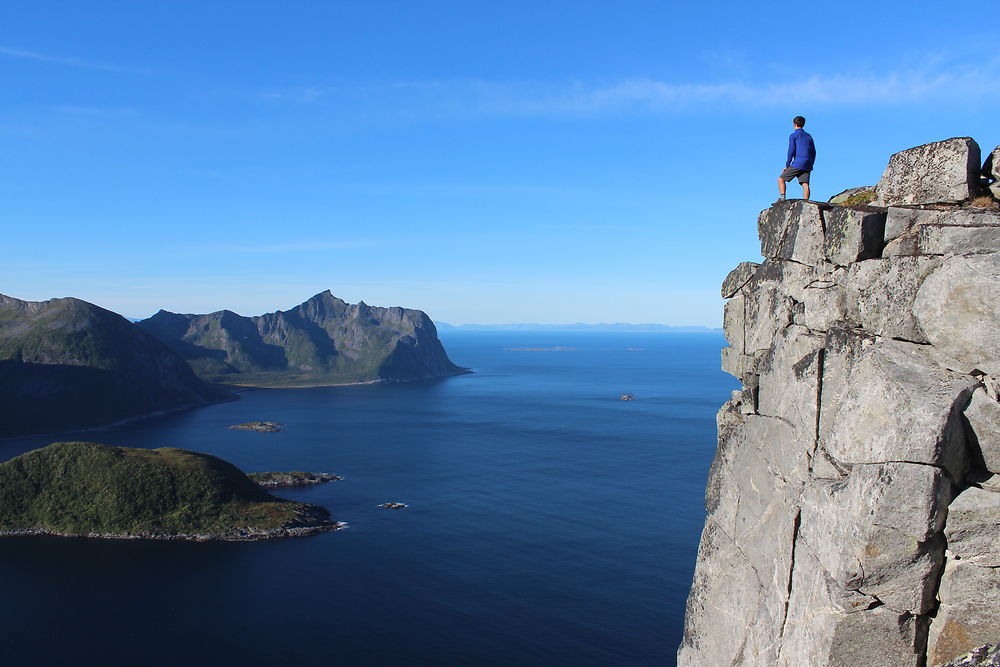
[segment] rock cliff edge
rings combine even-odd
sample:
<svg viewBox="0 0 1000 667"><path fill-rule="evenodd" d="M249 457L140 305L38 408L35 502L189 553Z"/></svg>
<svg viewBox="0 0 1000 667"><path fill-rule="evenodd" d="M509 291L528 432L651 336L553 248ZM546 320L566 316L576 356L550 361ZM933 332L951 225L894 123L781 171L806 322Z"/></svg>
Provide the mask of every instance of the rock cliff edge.
<svg viewBox="0 0 1000 667"><path fill-rule="evenodd" d="M678 656L679 665L939 666L982 645L1000 643L1000 212L995 201L999 147L983 162L975 140L958 137L894 154L868 206L844 206L797 200L778 203L759 215L762 264L743 262L724 280L725 334L731 346L723 350L722 367L744 384L718 413L718 448L705 492L707 513Z"/></svg>

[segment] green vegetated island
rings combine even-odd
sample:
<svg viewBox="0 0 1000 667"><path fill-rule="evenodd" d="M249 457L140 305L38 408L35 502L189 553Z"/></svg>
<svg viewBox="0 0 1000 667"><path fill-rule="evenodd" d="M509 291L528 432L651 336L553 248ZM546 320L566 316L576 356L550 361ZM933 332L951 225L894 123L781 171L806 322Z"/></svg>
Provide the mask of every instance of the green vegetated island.
<svg viewBox="0 0 1000 667"><path fill-rule="evenodd" d="M33 302L0 295L0 403L5 409L0 424L0 438L100 426L154 414L236 398L235 387L282 387L407 381L451 376L469 372L451 362L437 336L436 327L423 311L395 307L384 308L348 303L325 291L291 309L248 318L227 310L201 315L161 312L136 324L113 312L72 297Z"/></svg>
<svg viewBox="0 0 1000 667"><path fill-rule="evenodd" d="M175 448L137 449L82 442L61 442L23 454L0 465L0 535L49 535L133 539L165 539L246 541L312 535L346 526L331 519L329 511L319 506L277 498L263 489L261 485L280 486L331 481L337 476L306 473L263 473L259 484L230 463L210 455Z"/></svg>

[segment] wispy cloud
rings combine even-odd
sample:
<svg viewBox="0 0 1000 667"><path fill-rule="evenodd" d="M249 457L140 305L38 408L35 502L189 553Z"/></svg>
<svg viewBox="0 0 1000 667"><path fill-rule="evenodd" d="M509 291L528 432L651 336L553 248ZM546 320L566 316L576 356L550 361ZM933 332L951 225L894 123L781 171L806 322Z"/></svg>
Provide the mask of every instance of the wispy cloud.
<svg viewBox="0 0 1000 667"><path fill-rule="evenodd" d="M670 81L651 78L635 78L606 82L552 82L468 80L409 80L358 85L316 85L259 93L259 98L289 104L309 104L320 113L334 107L340 112L353 110L370 116L374 108L395 116L455 118L485 116L558 116L595 117L619 114L668 114L708 108L772 109L796 105L824 105L829 107L910 105L931 102L979 102L1000 100L1000 60L964 68L936 60L925 60L920 66L907 71L823 74L776 80L769 71L710 81Z"/></svg>
<svg viewBox="0 0 1000 667"><path fill-rule="evenodd" d="M297 88L292 88L274 91L275 90L258 93L258 97L262 100L284 102L293 102L302 104L306 104L314 102L325 96L329 91L324 88L316 86L311 87Z"/></svg>
<svg viewBox="0 0 1000 667"><path fill-rule="evenodd" d="M56 64L85 69L90 69L121 73L145 73L144 71L136 68L126 67L113 64L60 56L55 56L32 51L0 46L0 56L29 60L46 63Z"/></svg>
<svg viewBox="0 0 1000 667"><path fill-rule="evenodd" d="M732 105L742 108L760 108L783 107L790 103L838 106L910 104L934 100L970 101L1000 98L1000 67L954 72L918 72L852 76L848 75L825 76L819 75L779 82L726 81L713 83L685 82L678 83L647 79L631 79L600 86L581 84L539 91L534 87L476 84L469 89L476 97L476 105L481 111L505 114L541 115L557 114L594 115L627 112L659 113L680 111L712 105Z"/></svg>
<svg viewBox="0 0 1000 667"><path fill-rule="evenodd" d="M212 252L219 252L235 254L277 254L298 253L367 247L378 245L375 241L296 241L283 243L265 244L222 245L212 248Z"/></svg>

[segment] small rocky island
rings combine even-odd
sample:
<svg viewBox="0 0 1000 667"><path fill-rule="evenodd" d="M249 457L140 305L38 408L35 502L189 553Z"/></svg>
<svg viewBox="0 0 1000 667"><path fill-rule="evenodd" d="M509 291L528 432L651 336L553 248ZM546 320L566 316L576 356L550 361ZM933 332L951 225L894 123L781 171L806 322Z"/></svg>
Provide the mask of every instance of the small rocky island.
<svg viewBox="0 0 1000 667"><path fill-rule="evenodd" d="M271 488L305 486L322 484L337 481L341 481L343 477L327 473L316 473L297 471L290 472L266 472L248 473L248 477L261 487Z"/></svg>
<svg viewBox="0 0 1000 667"><path fill-rule="evenodd" d="M347 526L331 520L329 511L318 506L273 497L232 464L211 455L174 448L138 449L80 442L60 442L27 453L0 464L0 535L47 535L129 539L146 539L250 541L284 537L306 536Z"/></svg>
<svg viewBox="0 0 1000 667"><path fill-rule="evenodd" d="M408 507L408 505L404 503L398 502L387 502L378 505L379 508L390 509L396 510L401 509Z"/></svg>
<svg viewBox="0 0 1000 667"><path fill-rule="evenodd" d="M242 431L249 431L263 433L267 433L280 432L285 424L276 422L262 421L252 421L231 426L230 425L229 430Z"/></svg>

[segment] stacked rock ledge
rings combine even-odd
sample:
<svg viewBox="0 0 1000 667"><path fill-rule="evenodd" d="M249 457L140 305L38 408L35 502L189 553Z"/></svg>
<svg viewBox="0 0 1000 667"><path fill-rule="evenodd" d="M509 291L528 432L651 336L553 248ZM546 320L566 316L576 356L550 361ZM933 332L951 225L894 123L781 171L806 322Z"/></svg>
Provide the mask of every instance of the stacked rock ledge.
<svg viewBox="0 0 1000 667"><path fill-rule="evenodd" d="M724 327L729 346L722 351L722 367L743 383L718 413L718 447L706 487L706 517L678 655L679 665L842 666L942 665L982 646L1000 641L1000 298L1000 211L968 206L983 190L978 145L960 137L894 154L876 190L876 205L853 206L797 200L779 202L758 216L763 263L742 262L723 282Z"/></svg>

